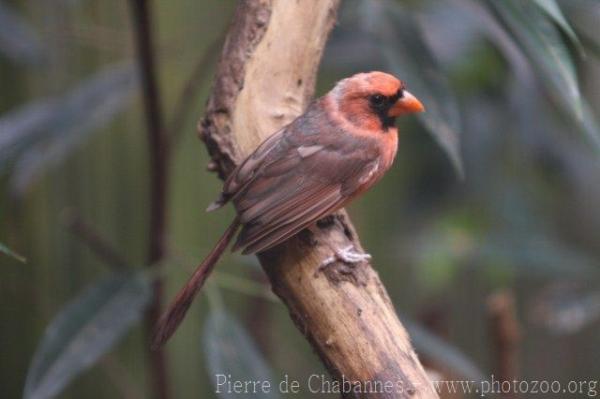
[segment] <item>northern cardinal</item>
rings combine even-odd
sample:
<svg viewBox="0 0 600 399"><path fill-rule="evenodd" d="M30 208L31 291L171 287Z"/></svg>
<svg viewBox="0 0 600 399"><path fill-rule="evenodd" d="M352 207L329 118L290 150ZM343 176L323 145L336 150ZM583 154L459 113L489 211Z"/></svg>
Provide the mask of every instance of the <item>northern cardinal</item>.
<svg viewBox="0 0 600 399"><path fill-rule="evenodd" d="M397 149L398 137L394 119L400 115L425 111L421 102L405 89L404 83L393 76L382 72L359 73L338 82L330 92L313 102L303 114L268 138L233 171L224 184L221 195L207 210L216 210L232 200L238 214L206 259L201 263L160 320L153 339L153 348L161 347L174 332L184 317L192 301L240 226L241 230L233 247L233 251L241 249L244 254L263 252L277 245L342 207L375 184L392 165ZM334 255L323 262L330 263L336 259L348 263L356 263L369 258L368 254L358 253L352 248L333 249Z"/></svg>

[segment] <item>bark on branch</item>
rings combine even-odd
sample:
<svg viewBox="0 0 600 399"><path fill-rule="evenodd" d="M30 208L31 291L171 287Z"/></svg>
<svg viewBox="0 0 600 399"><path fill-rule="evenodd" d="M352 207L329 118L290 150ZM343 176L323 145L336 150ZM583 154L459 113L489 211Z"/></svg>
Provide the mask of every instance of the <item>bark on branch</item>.
<svg viewBox="0 0 600 399"><path fill-rule="evenodd" d="M317 268L322 260L331 254L331 247L342 247L352 244L361 249L357 235L346 213L342 211L319 222L317 233L304 232L278 247L259 256L262 265L270 280L273 290L287 305L292 318L335 378L367 383L394 384L393 392L349 393L345 397L382 398L437 398L400 322L384 287L370 264L352 268L336 263L322 271ZM339 0L311 2L280 0L247 0L239 3L224 46L205 116L198 127L201 135L213 160L208 169L216 171L222 179L250 152L267 137L302 113L313 94L317 69L327 37L334 23Z"/></svg>

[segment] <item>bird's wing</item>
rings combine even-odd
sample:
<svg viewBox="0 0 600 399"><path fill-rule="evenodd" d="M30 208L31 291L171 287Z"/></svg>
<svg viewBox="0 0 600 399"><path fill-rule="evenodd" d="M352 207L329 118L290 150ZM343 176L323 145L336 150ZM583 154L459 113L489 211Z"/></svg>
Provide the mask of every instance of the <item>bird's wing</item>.
<svg viewBox="0 0 600 399"><path fill-rule="evenodd" d="M274 142L264 147L262 157L257 157L251 161L254 165L240 168L238 172L244 174L244 178L234 177L232 181L239 187L232 197L243 227L233 249L244 248L243 253L256 253L272 247L292 236L316 221L339 208L370 178L377 167L377 154L375 149L356 143L340 145L333 140L322 144L309 140L298 140L296 135L282 135Z"/></svg>
<svg viewBox="0 0 600 399"><path fill-rule="evenodd" d="M270 136L257 147L252 154L247 157L241 164L236 167L226 180L219 198L209 205L207 209L209 212L220 208L232 199L238 193L242 192L245 186L249 185L253 180L263 164L268 161L269 155L273 150L277 148L282 136L287 130L281 129Z"/></svg>

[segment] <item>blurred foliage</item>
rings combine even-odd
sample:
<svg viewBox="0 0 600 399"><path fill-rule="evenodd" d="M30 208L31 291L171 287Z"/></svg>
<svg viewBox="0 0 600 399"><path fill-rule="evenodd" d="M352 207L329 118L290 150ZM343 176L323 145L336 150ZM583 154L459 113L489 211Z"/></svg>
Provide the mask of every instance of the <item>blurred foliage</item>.
<svg viewBox="0 0 600 399"><path fill-rule="evenodd" d="M600 133L592 120L593 116L584 111L584 100L581 95L575 70L574 61L570 55L566 44L563 40L557 28L550 19L545 16L536 5L544 4L543 11L557 10L556 4L550 1L523 2L511 0L505 1L489 1L493 8L499 14L501 21L505 23L532 63L549 87L556 101L575 117L595 145L600 146ZM556 21L560 14L555 11L551 15Z"/></svg>
<svg viewBox="0 0 600 399"><path fill-rule="evenodd" d="M136 82L132 66L110 66L91 78L85 80L77 87L62 97L37 100L9 113L0 119L0 130L3 134L0 138L0 172L9 166L13 165L11 172L11 185L14 193L21 195L37 176L49 167L61 161L90 134L105 125L121 112L126 110L125 106L132 93Z"/></svg>
<svg viewBox="0 0 600 399"><path fill-rule="evenodd" d="M25 385L23 397L29 399L39 399L52 398L64 388L75 376L91 366L125 334L142 316L152 292L148 280L140 274L129 273L111 276L99 281L64 307L49 325L34 355Z"/></svg>
<svg viewBox="0 0 600 399"><path fill-rule="evenodd" d="M403 318L407 330L412 338L412 342L419 355L425 357L429 357L435 360L436 364L454 372L457 377L474 381L484 381L486 378L486 374L478 368L476 364L457 349L418 324L406 318Z"/></svg>
<svg viewBox="0 0 600 399"><path fill-rule="evenodd" d="M219 300L213 298L219 294L213 292L211 311L205 321L204 333L202 341L207 365L213 377L211 381L214 387L214 392L219 392L218 397L226 399L236 398L240 395L232 392L231 381L268 381L271 385L267 393L259 389L260 397L271 398L278 398L277 388L273 386L274 376L269 366L258 349L252 338L239 322L225 310Z"/></svg>
<svg viewBox="0 0 600 399"><path fill-rule="evenodd" d="M318 92L350 73L380 68L397 74L426 105L426 114L400 121L401 141L396 166L381 184L350 210L397 307L414 321L407 324L418 352L435 364L475 380L487 378L495 366L485 322L484 298L493 288L510 286L516 294L524 338L521 357L522 378L589 379L600 373L596 332L600 317L598 273L600 264L600 132L598 123L600 104L600 3L592 0L461 0L437 1L345 0L325 55ZM133 264L142 265L148 219L146 144L139 102L131 101L138 87L133 57L128 9L120 2L60 2L40 5L0 2L0 182L4 194L0 200L0 252L20 259L4 242L27 257L28 263L16 269L10 257L0 280L1 316L7 328L1 329L0 385L7 397L46 397L147 397L145 351L137 323L150 299L149 278L136 272L106 275L106 271L78 235L68 235L59 215L68 207L77 210ZM190 271L182 266L206 253L228 221L228 215L206 216L201 212L217 192L220 183L200 170L208 159L194 132L215 63L215 51L235 7L236 1L153 2L156 11L160 81L171 133L179 138L174 149L169 192L169 259L168 290L174 293ZM208 314L203 300L169 345L173 397L214 396L215 374L232 374L237 379L272 379L281 374L309 375L322 367L261 280L257 280L254 260L230 256L223 261L210 286ZM444 317L438 316L437 327L419 325L419 313L432 302L443 303ZM116 362L88 370L111 349L116 355ZM243 322L245 313L261 320ZM420 131L430 132L439 148ZM85 283L91 287L77 294ZM114 372L116 366L130 373Z"/></svg>
<svg viewBox="0 0 600 399"><path fill-rule="evenodd" d="M19 13L12 9L2 1L0 4L0 53L12 61L19 64L36 64L41 62L44 54L43 48L34 29L27 23Z"/></svg>
<svg viewBox="0 0 600 399"><path fill-rule="evenodd" d="M12 250L4 244L0 242L0 252L21 262L24 263L26 262L26 259L21 255Z"/></svg>
<svg viewBox="0 0 600 399"><path fill-rule="evenodd" d="M596 291L588 292L578 284L568 283L563 282L551 285L537 295L532 302L529 310L531 319L536 323L550 331L558 335L569 334L574 334L591 324L600 317L600 292Z"/></svg>
<svg viewBox="0 0 600 399"><path fill-rule="evenodd" d="M377 53L387 68L409 83L409 89L417 95L426 106L427 111L419 116L427 128L447 152L459 176L464 174L459 145L460 118L458 112L456 99L450 89L447 79L438 66L419 29L417 21L410 12L398 7L396 3L389 1L351 1L342 23L350 25L351 34L339 36L332 46L340 47L335 51L352 54L356 35L362 35L367 45L373 47L370 52ZM328 58L334 62L333 66L348 67L352 65L343 59L337 64L337 57ZM359 58L353 69L360 69L366 58ZM410 53L410 57L402 56Z"/></svg>

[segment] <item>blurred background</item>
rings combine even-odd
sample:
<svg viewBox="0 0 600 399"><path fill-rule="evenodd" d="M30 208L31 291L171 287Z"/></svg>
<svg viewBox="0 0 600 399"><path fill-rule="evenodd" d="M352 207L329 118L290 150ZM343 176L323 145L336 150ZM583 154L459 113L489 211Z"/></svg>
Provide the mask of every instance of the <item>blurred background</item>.
<svg viewBox="0 0 600 399"><path fill-rule="evenodd" d="M600 128L600 2L592 0L544 0L346 1L342 6L320 69L317 95L325 93L339 79L356 72L378 69L397 74L424 103L428 113L399 121L400 145L395 166L383 181L348 210L425 365L437 378L478 380L501 379L588 381L600 376ZM167 177L165 253L151 255L151 175L147 120L136 60L140 21L132 10L141 2L65 0L44 1L0 0L0 369L2 398L143 398L157 396L146 346L143 315L152 301L152 282L164 278L166 299L170 299L222 233L233 216L232 208L208 215L203 211L219 192L220 181L205 169L209 159L194 127L202 115L223 39L237 2L233 0L148 2L163 128L171 141L165 167ZM223 373L242 379L305 379L326 371L289 318L285 307L271 294L256 258L227 255L165 352L168 398L215 397L214 374ZM590 397L586 389L570 397Z"/></svg>

